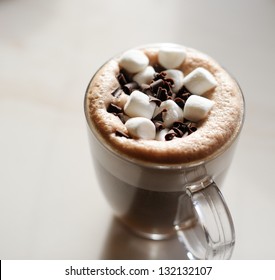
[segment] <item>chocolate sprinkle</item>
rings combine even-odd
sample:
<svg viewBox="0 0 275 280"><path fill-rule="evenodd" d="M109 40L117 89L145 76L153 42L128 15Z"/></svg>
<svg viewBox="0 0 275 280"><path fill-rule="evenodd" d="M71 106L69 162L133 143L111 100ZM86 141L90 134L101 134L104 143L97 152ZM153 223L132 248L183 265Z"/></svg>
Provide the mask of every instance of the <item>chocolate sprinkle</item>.
<svg viewBox="0 0 275 280"><path fill-rule="evenodd" d="M152 119L153 122L158 121L163 122L163 118L162 114L168 111L166 110L168 109L164 109Z"/></svg>
<svg viewBox="0 0 275 280"><path fill-rule="evenodd" d="M190 93L188 89L184 86L182 86L182 88L178 91L178 95L179 93L180 95L186 93Z"/></svg>
<svg viewBox="0 0 275 280"><path fill-rule="evenodd" d="M182 110L184 108L185 104L185 100L184 100L181 98L180 97L176 97L174 100L174 101Z"/></svg>
<svg viewBox="0 0 275 280"><path fill-rule="evenodd" d="M172 88L174 84L174 81L171 79L167 79L165 78L166 74L165 72L160 72L162 73L156 73L154 77L153 81L150 85L150 87L152 91L156 96L158 98L162 100L163 101L167 100L168 98L171 99L175 98L177 96L172 92Z"/></svg>
<svg viewBox="0 0 275 280"><path fill-rule="evenodd" d="M189 127L188 125L188 130L189 134L193 133L193 132L197 131L197 128L194 123L190 123Z"/></svg>
<svg viewBox="0 0 275 280"><path fill-rule="evenodd" d="M181 131L182 131L183 134L189 131L188 126L186 123L181 122L177 121L179 122L174 122L173 124L173 128L177 129Z"/></svg>
<svg viewBox="0 0 275 280"><path fill-rule="evenodd" d="M117 77L117 79L120 85L122 86L126 84L127 82L127 81L123 73L119 73Z"/></svg>
<svg viewBox="0 0 275 280"><path fill-rule="evenodd" d="M114 96L116 98L118 98L122 93L122 91L120 87L119 87L116 89L111 93L113 97Z"/></svg>
<svg viewBox="0 0 275 280"><path fill-rule="evenodd" d="M168 95L167 90L161 87L159 87L156 95L157 98L162 101L166 101L168 97Z"/></svg>
<svg viewBox="0 0 275 280"><path fill-rule="evenodd" d="M164 80L166 75L166 73L164 72L159 72L161 73L156 72L154 75L154 79L153 80L155 81L160 79Z"/></svg>
<svg viewBox="0 0 275 280"><path fill-rule="evenodd" d="M189 134L193 133L193 132L197 131L197 128L193 126L192 125L189 129Z"/></svg>
<svg viewBox="0 0 275 280"><path fill-rule="evenodd" d="M192 95L187 89L184 85L179 91L177 95L177 97L178 97L184 100L185 101Z"/></svg>
<svg viewBox="0 0 275 280"><path fill-rule="evenodd" d="M111 102L107 109L107 112L115 114L122 113L122 108L112 103Z"/></svg>
<svg viewBox="0 0 275 280"><path fill-rule="evenodd" d="M172 88L174 85L174 80L170 78L165 78L165 82L168 83Z"/></svg>
<svg viewBox="0 0 275 280"><path fill-rule="evenodd" d="M129 95L136 89L141 91L149 97L149 101L155 103L159 107L163 101L170 99L174 101L182 110L185 105L187 99L192 95L184 85L176 94L171 90L174 86L174 80L166 77L165 69L161 65L157 64L152 66L156 72L152 81L149 85L145 84L140 85L132 80L132 76L123 69L120 69L120 73L117 77L120 86L112 92L112 95L117 98L124 92ZM196 124L186 119L182 122L178 121L173 123L172 127L169 131L165 136L165 140L169 141L176 137L179 138L189 135L197 130ZM121 122L124 124L128 117L123 113L123 108L111 103L107 109L108 112L111 113L120 118ZM158 114L153 118L151 119L155 126L157 132L165 128L163 124L163 113L167 112L167 109L164 109ZM129 135L120 130L116 130L115 134L120 137L131 138Z"/></svg>
<svg viewBox="0 0 275 280"><path fill-rule="evenodd" d="M142 92L149 90L150 90L150 85L146 84L141 84L140 89Z"/></svg>
<svg viewBox="0 0 275 280"><path fill-rule="evenodd" d="M175 136L179 138L181 138L184 134L181 130L175 127L173 127L173 131L175 132Z"/></svg>
<svg viewBox="0 0 275 280"><path fill-rule="evenodd" d="M124 78L125 78L126 82L127 83L132 81L131 77L128 72L124 69L120 69L120 73L123 74Z"/></svg>
<svg viewBox="0 0 275 280"><path fill-rule="evenodd" d="M157 94L159 88L164 86L164 81L161 79L159 79L155 81L150 84L150 87L152 91L156 94Z"/></svg>
<svg viewBox="0 0 275 280"><path fill-rule="evenodd" d="M175 136L176 135L174 131L172 130L170 130L165 136L165 140L168 141L172 140Z"/></svg>
<svg viewBox="0 0 275 280"><path fill-rule="evenodd" d="M155 102L158 107L160 106L162 101L159 99L153 96L149 96L149 102Z"/></svg>
<svg viewBox="0 0 275 280"><path fill-rule="evenodd" d="M143 83L140 87L140 91L141 91L146 94L150 97L150 96L154 96L154 94L151 90L150 85L144 84Z"/></svg>
<svg viewBox="0 0 275 280"><path fill-rule="evenodd" d="M156 131L160 131L160 130L164 129L163 124L163 122L161 121L157 121L153 124L155 124L156 130Z"/></svg>
<svg viewBox="0 0 275 280"><path fill-rule="evenodd" d="M130 95L133 90L138 89L138 84L135 82L129 82L131 83L124 84L122 87L123 91L128 95Z"/></svg>

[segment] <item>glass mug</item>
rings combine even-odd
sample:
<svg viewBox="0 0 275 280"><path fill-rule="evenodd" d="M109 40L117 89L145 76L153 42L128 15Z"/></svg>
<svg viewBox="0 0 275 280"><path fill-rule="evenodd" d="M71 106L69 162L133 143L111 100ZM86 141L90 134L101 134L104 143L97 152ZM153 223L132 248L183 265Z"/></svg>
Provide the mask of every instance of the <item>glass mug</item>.
<svg viewBox="0 0 275 280"><path fill-rule="evenodd" d="M88 133L91 152L98 180L104 194L112 208L116 217L135 233L146 238L157 240L167 239L177 235L179 240L188 252L187 256L191 259L230 259L235 243L235 233L232 218L224 199L217 185L221 185L231 162L244 119L244 111L239 125L239 129L234 138L217 152L208 158L183 164L156 164L131 158L117 152L107 143L94 127L90 119L87 101L88 87L85 96L85 113L88 126ZM243 99L242 91L238 86L239 92Z"/></svg>

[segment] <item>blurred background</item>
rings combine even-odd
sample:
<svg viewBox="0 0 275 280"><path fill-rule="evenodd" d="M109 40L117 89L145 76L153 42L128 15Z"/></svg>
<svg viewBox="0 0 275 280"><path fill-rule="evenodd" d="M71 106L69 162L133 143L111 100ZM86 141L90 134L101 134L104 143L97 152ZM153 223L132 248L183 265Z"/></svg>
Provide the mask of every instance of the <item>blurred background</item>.
<svg viewBox="0 0 275 280"><path fill-rule="evenodd" d="M184 253L179 247L176 240L158 242L142 239L132 235L113 218L112 213L101 192L95 178L88 144L83 105L84 93L92 75L108 58L133 46L157 42L173 42L196 48L212 56L228 69L238 80L245 94L247 111L245 124L234 161L222 190L232 213L236 229L236 245L232 259L275 259L275 194L274 175L275 133L274 127L275 115L275 81L274 76L275 54L275 0L233 0L229 1L207 0L144 0L134 1L118 0L114 1L100 0L0 0L0 259L171 259L184 258Z"/></svg>

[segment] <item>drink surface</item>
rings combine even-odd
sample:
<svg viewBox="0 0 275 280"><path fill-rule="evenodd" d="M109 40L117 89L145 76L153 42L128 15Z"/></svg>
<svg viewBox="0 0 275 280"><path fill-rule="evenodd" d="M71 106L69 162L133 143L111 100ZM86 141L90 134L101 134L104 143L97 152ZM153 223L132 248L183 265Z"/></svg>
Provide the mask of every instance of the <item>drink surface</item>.
<svg viewBox="0 0 275 280"><path fill-rule="evenodd" d="M108 61L93 77L87 90L85 106L88 122L99 141L108 148L116 153L132 160L155 164L186 164L198 162L212 158L231 145L241 129L244 107L242 94L236 82L215 60L199 51L189 48L185 48L186 53L186 57L182 64L176 68L186 76L196 68L201 67L208 70L215 78L217 85L212 89L206 92L203 96L212 101L214 105L208 115L203 119L196 123L196 131L186 137L180 138L176 137L169 141L163 141L129 138L118 135L117 130L126 135L128 134L127 128L118 116L109 112L108 110L110 103L123 108L129 97L125 92L121 90L121 86L117 78L121 70L119 63L119 56ZM149 59L149 65L156 67L158 61L159 47L147 47L141 49Z"/></svg>

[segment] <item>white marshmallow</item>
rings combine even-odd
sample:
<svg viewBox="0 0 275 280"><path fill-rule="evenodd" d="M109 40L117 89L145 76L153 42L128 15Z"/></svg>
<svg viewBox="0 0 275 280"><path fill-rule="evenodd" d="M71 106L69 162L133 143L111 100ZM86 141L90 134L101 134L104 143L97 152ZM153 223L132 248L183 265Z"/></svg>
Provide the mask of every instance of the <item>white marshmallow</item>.
<svg viewBox="0 0 275 280"><path fill-rule="evenodd" d="M217 85L217 82L214 77L209 71L204 68L200 67L198 67L187 75L184 79L183 82L185 86L192 94L201 95L213 88Z"/></svg>
<svg viewBox="0 0 275 280"><path fill-rule="evenodd" d="M160 113L165 109L168 111L164 112L163 112L162 116L163 120L163 124L166 128L172 126L174 122L179 121L183 121L183 112L181 108L172 100L165 100L167 101L163 101L159 107L156 107L156 109L154 113L154 117Z"/></svg>
<svg viewBox="0 0 275 280"><path fill-rule="evenodd" d="M129 50L122 54L119 60L119 65L123 68L130 73L135 73L139 72L143 70L147 67L149 63L149 59L148 58L142 51L138 50Z"/></svg>
<svg viewBox="0 0 275 280"><path fill-rule="evenodd" d="M154 123L150 120L146 118L140 117L136 117L128 120L125 124L126 127L130 136L134 138L140 139L151 140L155 139L156 133L156 131Z"/></svg>
<svg viewBox="0 0 275 280"><path fill-rule="evenodd" d="M168 46L160 49L158 55L158 60L161 65L162 66L167 69L171 69L179 67L182 64L186 57L186 52L184 48L176 47L168 47Z"/></svg>
<svg viewBox="0 0 275 280"><path fill-rule="evenodd" d="M165 140L165 136L169 131L169 129L165 128L161 130L156 133L155 141L156 140L161 141L165 141L166 139Z"/></svg>
<svg viewBox="0 0 275 280"><path fill-rule="evenodd" d="M168 78L173 80L174 81L174 85L172 89L173 92L176 93L178 92L183 85L183 82L184 76L182 71L174 69L170 69L163 72L166 73L165 79L166 78Z"/></svg>
<svg viewBox="0 0 275 280"><path fill-rule="evenodd" d="M183 113L183 117L191 121L196 122L206 117L214 104L214 102L213 101L203 97L196 95L191 95L187 100L184 107Z"/></svg>
<svg viewBox="0 0 275 280"><path fill-rule="evenodd" d="M136 90L134 90L129 97L124 107L124 111L128 116L133 117L145 117L143 118L151 119L154 113L156 107L156 103L154 102L150 102L149 100L149 96L140 91Z"/></svg>
<svg viewBox="0 0 275 280"><path fill-rule="evenodd" d="M154 68L151 66L147 66L145 69L140 72L139 72L133 76L133 81L137 82L140 85L144 84L148 84L153 80L155 72Z"/></svg>

